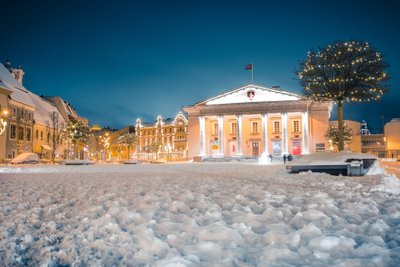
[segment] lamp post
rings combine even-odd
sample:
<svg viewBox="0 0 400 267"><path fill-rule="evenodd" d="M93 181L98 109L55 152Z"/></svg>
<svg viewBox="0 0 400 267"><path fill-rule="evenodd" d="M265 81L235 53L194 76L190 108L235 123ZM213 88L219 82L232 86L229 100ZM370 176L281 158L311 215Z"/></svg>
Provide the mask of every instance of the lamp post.
<svg viewBox="0 0 400 267"><path fill-rule="evenodd" d="M108 160L110 160L110 156L108 152L108 150L110 143L110 139L108 131L104 136L100 135L99 138L100 143L102 146L102 160L106 160L106 156L108 153Z"/></svg>

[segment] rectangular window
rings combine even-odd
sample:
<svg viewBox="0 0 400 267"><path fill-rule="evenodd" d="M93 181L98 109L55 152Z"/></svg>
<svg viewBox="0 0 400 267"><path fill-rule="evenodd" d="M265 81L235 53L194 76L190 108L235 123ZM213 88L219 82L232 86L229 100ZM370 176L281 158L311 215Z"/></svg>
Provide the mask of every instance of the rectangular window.
<svg viewBox="0 0 400 267"><path fill-rule="evenodd" d="M236 134L237 124L238 123L235 122L231 123L231 132L230 133L234 135Z"/></svg>
<svg viewBox="0 0 400 267"><path fill-rule="evenodd" d="M24 140L24 128L20 126L19 128L18 135L18 139L20 140Z"/></svg>
<svg viewBox="0 0 400 267"><path fill-rule="evenodd" d="M278 121L274 121L274 133L280 133L280 122Z"/></svg>
<svg viewBox="0 0 400 267"><path fill-rule="evenodd" d="M15 117L17 116L17 108L13 107L12 110L12 116Z"/></svg>
<svg viewBox="0 0 400 267"><path fill-rule="evenodd" d="M38 141L39 138L39 132L40 131L36 130L35 136Z"/></svg>
<svg viewBox="0 0 400 267"><path fill-rule="evenodd" d="M299 133L300 131L299 121L297 120L295 121L293 121L293 130L295 133Z"/></svg>
<svg viewBox="0 0 400 267"><path fill-rule="evenodd" d="M252 134L257 134L258 132L258 122L252 122Z"/></svg>
<svg viewBox="0 0 400 267"><path fill-rule="evenodd" d="M31 141L31 128L27 128L26 131L26 139L27 141Z"/></svg>
<svg viewBox="0 0 400 267"><path fill-rule="evenodd" d="M325 143L317 143L316 145L316 149L317 153L319 151L325 151Z"/></svg>
<svg viewBox="0 0 400 267"><path fill-rule="evenodd" d="M10 138L11 140L15 140L16 138L16 125L12 124L11 123L10 130Z"/></svg>
<svg viewBox="0 0 400 267"><path fill-rule="evenodd" d="M40 140L43 140L43 131L41 131L40 134Z"/></svg>
<svg viewBox="0 0 400 267"><path fill-rule="evenodd" d="M28 115L28 121L31 121L32 119L32 113L29 112Z"/></svg>
<svg viewBox="0 0 400 267"><path fill-rule="evenodd" d="M214 135L218 135L218 123L214 123L213 126L212 134Z"/></svg>

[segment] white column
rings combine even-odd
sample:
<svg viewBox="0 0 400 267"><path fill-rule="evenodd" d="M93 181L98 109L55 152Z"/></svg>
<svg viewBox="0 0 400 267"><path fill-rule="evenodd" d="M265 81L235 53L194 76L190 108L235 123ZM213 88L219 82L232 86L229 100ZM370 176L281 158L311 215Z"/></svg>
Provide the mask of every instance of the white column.
<svg viewBox="0 0 400 267"><path fill-rule="evenodd" d="M205 118L204 116L200 116L199 118L200 136L200 152L199 156L206 156L206 151L205 146L206 142L205 129Z"/></svg>
<svg viewBox="0 0 400 267"><path fill-rule="evenodd" d="M283 138L282 147L282 154L288 154L288 140L287 123L287 113L281 113L282 127L282 134Z"/></svg>
<svg viewBox="0 0 400 267"><path fill-rule="evenodd" d="M224 143L223 136L223 117L224 116L220 115L218 117L218 152L217 156L222 157L224 156L224 151L223 147Z"/></svg>
<svg viewBox="0 0 400 267"><path fill-rule="evenodd" d="M263 150L263 154L268 155L268 145L269 147L268 138L268 114L263 114L262 117L262 132Z"/></svg>
<svg viewBox="0 0 400 267"><path fill-rule="evenodd" d="M262 114L262 139L263 151L260 158L259 159L259 163L262 164L266 164L270 163L269 155L268 150L269 143L268 140L268 114Z"/></svg>
<svg viewBox="0 0 400 267"><path fill-rule="evenodd" d="M308 112L306 111L307 112L302 112L302 154L309 154L309 135L308 116Z"/></svg>
<svg viewBox="0 0 400 267"><path fill-rule="evenodd" d="M237 120L237 130L236 128L237 136L237 147L236 156L243 156L242 143L242 115L238 115L236 116Z"/></svg>

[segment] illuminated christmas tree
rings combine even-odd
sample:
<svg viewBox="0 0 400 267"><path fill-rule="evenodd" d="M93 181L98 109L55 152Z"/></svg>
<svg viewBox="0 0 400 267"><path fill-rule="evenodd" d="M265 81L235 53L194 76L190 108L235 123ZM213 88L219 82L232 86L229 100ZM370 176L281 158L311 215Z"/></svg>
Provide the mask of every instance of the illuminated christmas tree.
<svg viewBox="0 0 400 267"><path fill-rule="evenodd" d="M329 140L330 142L333 146L338 147L339 143L339 136L338 123L333 123L335 124L330 125L327 132L326 136ZM344 144L348 144L351 143L353 135L352 132L351 128L349 127L345 124L343 124L343 140Z"/></svg>
<svg viewBox="0 0 400 267"><path fill-rule="evenodd" d="M136 135L133 133L126 133L118 137L118 143L127 147L128 151L128 161L130 158L130 150L135 144L136 146L137 140Z"/></svg>
<svg viewBox="0 0 400 267"><path fill-rule="evenodd" d="M385 70L388 65L383 59L380 53L366 42L358 41L339 42L339 41L322 48L319 48L317 52L313 50L309 52L306 58L301 64L297 74L306 96L315 101L334 101L338 106L338 151L344 150L343 104L346 102L367 102L379 100L383 94L388 91L387 81L389 80L389 75Z"/></svg>
<svg viewBox="0 0 400 267"><path fill-rule="evenodd" d="M77 157L77 144L81 142L85 142L89 136L90 132L90 128L80 120L75 119L71 119L71 120L62 130L64 140L65 139L70 143L73 145L74 159Z"/></svg>

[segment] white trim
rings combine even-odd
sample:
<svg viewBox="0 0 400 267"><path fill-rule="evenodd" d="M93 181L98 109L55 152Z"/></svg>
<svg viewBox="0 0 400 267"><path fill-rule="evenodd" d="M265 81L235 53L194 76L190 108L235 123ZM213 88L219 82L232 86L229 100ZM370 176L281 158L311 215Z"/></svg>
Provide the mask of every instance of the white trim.
<svg viewBox="0 0 400 267"><path fill-rule="evenodd" d="M302 130L301 128L302 134L302 154L308 154L310 153L309 148L309 133L308 116L308 112L302 112Z"/></svg>
<svg viewBox="0 0 400 267"><path fill-rule="evenodd" d="M204 116L200 116L199 119L200 137L200 155L198 156L206 156L205 146L206 142L206 138L205 133L206 135L205 122L205 118Z"/></svg>
<svg viewBox="0 0 400 267"><path fill-rule="evenodd" d="M282 155L287 155L288 153L288 138L287 123L288 117L286 112L285 112L281 114L282 126Z"/></svg>
<svg viewBox="0 0 400 267"><path fill-rule="evenodd" d="M216 96L203 101L196 104L196 106L203 105L229 104L240 103L265 102L282 101L288 101L299 100L303 99L303 96L285 91L252 84L250 84ZM246 93L250 90L254 90L255 94L254 98L248 98Z"/></svg>
<svg viewBox="0 0 400 267"><path fill-rule="evenodd" d="M237 136L237 147L236 156L243 156L242 141L242 115L236 115L237 120L236 124L237 128L236 132Z"/></svg>
<svg viewBox="0 0 400 267"><path fill-rule="evenodd" d="M217 156L219 157L223 157L224 155L224 150L223 129L223 115L219 115L218 118L218 152Z"/></svg>

